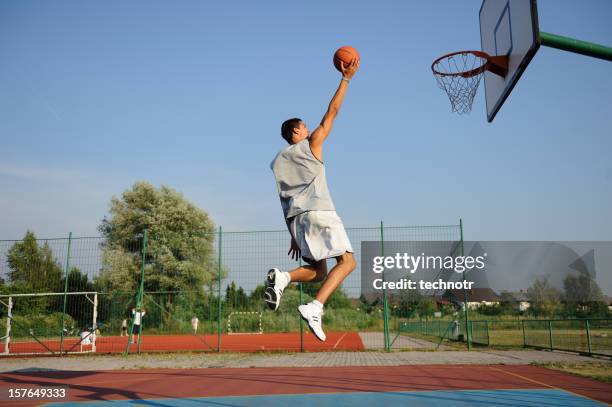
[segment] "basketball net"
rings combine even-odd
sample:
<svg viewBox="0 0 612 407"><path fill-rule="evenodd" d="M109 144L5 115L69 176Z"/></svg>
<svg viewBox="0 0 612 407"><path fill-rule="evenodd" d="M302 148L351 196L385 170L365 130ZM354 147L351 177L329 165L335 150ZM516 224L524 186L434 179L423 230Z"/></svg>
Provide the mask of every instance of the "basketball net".
<svg viewBox="0 0 612 407"><path fill-rule="evenodd" d="M432 69L438 85L447 94L451 104L452 111L460 114L469 113L472 108L472 104L487 63L487 58L472 52L459 52L437 59L432 65Z"/></svg>

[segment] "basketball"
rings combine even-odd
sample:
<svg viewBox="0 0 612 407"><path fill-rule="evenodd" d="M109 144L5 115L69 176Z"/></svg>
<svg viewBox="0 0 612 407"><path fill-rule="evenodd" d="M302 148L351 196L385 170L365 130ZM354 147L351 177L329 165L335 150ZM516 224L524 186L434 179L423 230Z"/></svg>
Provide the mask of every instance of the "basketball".
<svg viewBox="0 0 612 407"><path fill-rule="evenodd" d="M333 62L336 69L341 72L341 67L340 62L342 62L345 67L350 64L353 58L360 59L360 55L356 49L350 46L343 46L336 51L333 58Z"/></svg>

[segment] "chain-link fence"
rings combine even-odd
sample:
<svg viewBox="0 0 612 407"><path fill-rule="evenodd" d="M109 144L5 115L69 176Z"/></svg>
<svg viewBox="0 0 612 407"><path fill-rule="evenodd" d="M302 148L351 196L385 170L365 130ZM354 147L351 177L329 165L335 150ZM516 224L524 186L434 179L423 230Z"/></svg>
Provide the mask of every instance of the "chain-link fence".
<svg viewBox="0 0 612 407"><path fill-rule="evenodd" d="M387 227L382 225L369 228L346 228L355 252L357 268L328 300L323 321L328 338L325 343L318 342L303 324L297 313L297 305L311 301L321 284L293 284L284 291L280 308L275 312L268 310L263 301L264 278L271 266L290 271L300 264L287 256L291 236L285 231L227 232L194 233L189 242L166 242L152 230L124 236L113 242L97 237L50 239L37 239L29 232L23 240L0 241L0 276L3 280L0 314L5 354L30 353L173 351L177 350L232 351L287 350L293 351L326 350L388 349L400 320L409 317L413 310L397 298L369 299L361 295L361 241L430 240L460 241L460 225L438 226ZM332 269L334 261L330 260L328 267Z"/></svg>
<svg viewBox="0 0 612 407"><path fill-rule="evenodd" d="M501 347L524 347L575 352L594 355L612 356L612 318L573 318L571 319L536 319L494 320L476 320L468 322L471 344ZM454 342L466 342L468 337L464 325L458 320L446 320L439 320L413 321L401 323L400 331L413 335L433 338L437 341L447 340Z"/></svg>

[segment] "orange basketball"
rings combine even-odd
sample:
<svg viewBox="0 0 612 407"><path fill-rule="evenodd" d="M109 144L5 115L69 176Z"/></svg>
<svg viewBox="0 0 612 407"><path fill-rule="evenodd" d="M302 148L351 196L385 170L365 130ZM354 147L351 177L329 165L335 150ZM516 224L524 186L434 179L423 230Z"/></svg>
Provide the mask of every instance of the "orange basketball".
<svg viewBox="0 0 612 407"><path fill-rule="evenodd" d="M350 46L343 46L336 51L334 55L333 62L337 70L341 72L341 69L340 62L344 63L344 67L350 64L353 58L360 59L360 55L356 49Z"/></svg>

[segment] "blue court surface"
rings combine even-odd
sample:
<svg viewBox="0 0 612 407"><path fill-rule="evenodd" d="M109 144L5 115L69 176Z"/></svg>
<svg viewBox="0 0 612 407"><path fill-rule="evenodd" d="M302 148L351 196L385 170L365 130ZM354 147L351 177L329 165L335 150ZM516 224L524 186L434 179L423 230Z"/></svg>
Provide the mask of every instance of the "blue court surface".
<svg viewBox="0 0 612 407"><path fill-rule="evenodd" d="M72 406L88 404L99 406L132 406L136 405L189 407L202 406L230 407L253 406L274 407L278 406L305 407L314 407L327 406L331 407L386 406L417 406L438 407L461 406L506 406L510 407L523 406L543 407L562 406L605 406L606 404L561 390L550 389L532 390L471 390L449 391L445 390L433 391L405 392L367 392L302 394L260 396L240 396L220 397L153 399L121 400L94 402L90 401L86 402L52 403L53 406Z"/></svg>

